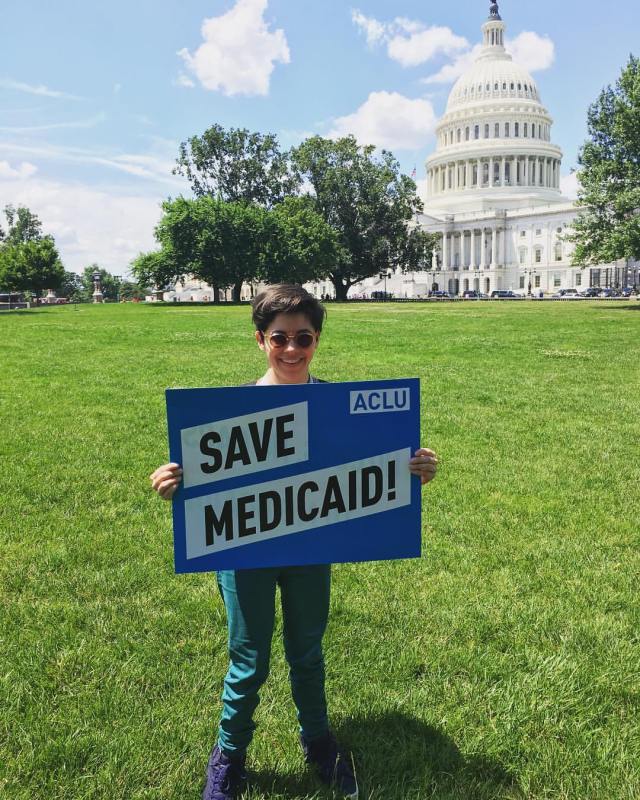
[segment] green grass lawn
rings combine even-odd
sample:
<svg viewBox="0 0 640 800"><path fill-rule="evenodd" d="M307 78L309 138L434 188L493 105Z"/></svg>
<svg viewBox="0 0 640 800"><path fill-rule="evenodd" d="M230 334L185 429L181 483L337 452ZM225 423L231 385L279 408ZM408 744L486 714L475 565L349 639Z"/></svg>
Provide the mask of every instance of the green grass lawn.
<svg viewBox="0 0 640 800"><path fill-rule="evenodd" d="M416 376L422 378L422 439L441 456L440 475L424 493L424 554L420 560L336 566L326 653L331 722L355 755L363 800L467 800L501 798L636 800L640 797L640 400L640 303L520 303L332 306L313 372L331 381ZM167 458L163 389L169 386L215 386L242 383L260 375L264 361L253 340L248 308L122 306L62 307L1 315L0 453L2 465L0 592L0 797L15 800L194 800L200 796L204 768L216 732L221 686L227 663L224 614L213 575L173 575L170 506L150 494L147 475ZM263 692L248 766L253 781L246 798L328 798L303 768L278 629L270 679Z"/></svg>

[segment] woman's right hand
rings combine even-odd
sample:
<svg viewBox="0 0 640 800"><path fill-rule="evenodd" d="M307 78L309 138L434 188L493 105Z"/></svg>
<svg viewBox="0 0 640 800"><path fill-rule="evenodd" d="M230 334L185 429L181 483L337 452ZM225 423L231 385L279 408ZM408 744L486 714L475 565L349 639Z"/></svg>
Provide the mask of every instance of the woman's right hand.
<svg viewBox="0 0 640 800"><path fill-rule="evenodd" d="M183 471L179 464L173 463L168 463L157 468L150 476L152 489L158 493L164 500L171 500L181 481Z"/></svg>

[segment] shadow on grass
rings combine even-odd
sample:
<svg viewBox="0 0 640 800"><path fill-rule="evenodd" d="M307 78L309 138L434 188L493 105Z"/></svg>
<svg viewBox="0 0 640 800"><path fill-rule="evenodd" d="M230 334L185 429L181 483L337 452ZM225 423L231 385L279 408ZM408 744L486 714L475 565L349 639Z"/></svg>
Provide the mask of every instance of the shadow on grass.
<svg viewBox="0 0 640 800"><path fill-rule="evenodd" d="M464 756L452 739L436 728L403 714L392 713L378 716L344 720L335 727L337 737L344 749L353 752L361 800L521 800L524 796L514 776L494 759L480 755ZM300 775L283 777L272 771L261 771L251 775L251 786L268 797L296 800L315 798L319 800L331 797L313 776L301 771Z"/></svg>
<svg viewBox="0 0 640 800"><path fill-rule="evenodd" d="M452 739L441 731L414 718L396 712L379 716L345 721L336 729L339 739L353 751L362 789L361 797L399 800L437 798L441 800L514 800L523 796L515 778L503 766L493 759L482 755L464 756Z"/></svg>
<svg viewBox="0 0 640 800"><path fill-rule="evenodd" d="M184 310L208 308L215 309L223 309L233 307L250 307L249 301L239 301L241 302L227 301L218 303L208 302L184 302L182 303L166 301L157 301L144 304L144 308L152 308L157 310L168 309L179 309Z"/></svg>
<svg viewBox="0 0 640 800"><path fill-rule="evenodd" d="M634 304L616 305L597 306L598 309L602 310L603 308L607 310L613 309L617 310L626 311L640 311L640 301L638 301Z"/></svg>

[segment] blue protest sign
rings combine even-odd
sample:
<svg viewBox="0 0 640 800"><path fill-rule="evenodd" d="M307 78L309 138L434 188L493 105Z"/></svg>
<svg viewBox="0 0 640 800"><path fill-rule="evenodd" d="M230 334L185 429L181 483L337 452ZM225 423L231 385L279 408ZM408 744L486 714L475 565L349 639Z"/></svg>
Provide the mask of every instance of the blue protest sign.
<svg viewBox="0 0 640 800"><path fill-rule="evenodd" d="M166 391L170 460L183 466L183 482L173 498L175 572L187 572L403 558L420 556L420 480L409 472L408 461L419 446L419 382L416 378L384 381L197 389L171 389Z"/></svg>

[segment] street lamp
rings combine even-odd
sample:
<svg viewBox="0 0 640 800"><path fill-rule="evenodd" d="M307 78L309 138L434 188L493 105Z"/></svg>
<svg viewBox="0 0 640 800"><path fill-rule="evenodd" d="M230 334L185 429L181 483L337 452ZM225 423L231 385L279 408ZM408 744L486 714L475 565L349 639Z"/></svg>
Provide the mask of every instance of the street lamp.
<svg viewBox="0 0 640 800"><path fill-rule="evenodd" d="M116 283L116 302L119 303L120 301L120 285L122 280L122 276L118 275L113 275L114 279Z"/></svg>
<svg viewBox="0 0 640 800"><path fill-rule="evenodd" d="M384 279L384 300L387 301L387 278L392 278L392 273L389 269L379 273L379 279Z"/></svg>
<svg viewBox="0 0 640 800"><path fill-rule="evenodd" d="M476 298L479 301L481 297L481 280L482 272L476 269L474 272L474 282L477 281Z"/></svg>
<svg viewBox="0 0 640 800"><path fill-rule="evenodd" d="M528 278L528 296L531 297L532 295L532 277L539 275L538 271L531 268L529 268L524 271Z"/></svg>

